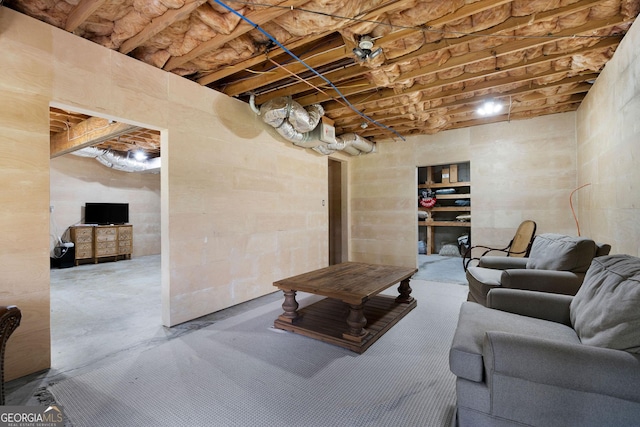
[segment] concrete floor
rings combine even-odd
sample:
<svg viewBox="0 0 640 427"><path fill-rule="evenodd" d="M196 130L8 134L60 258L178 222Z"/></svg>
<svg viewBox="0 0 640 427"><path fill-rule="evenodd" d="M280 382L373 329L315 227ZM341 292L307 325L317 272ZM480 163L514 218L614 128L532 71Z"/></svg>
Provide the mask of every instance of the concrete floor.
<svg viewBox="0 0 640 427"><path fill-rule="evenodd" d="M162 326L161 317L161 274L160 255L155 255L97 264L86 264L70 268L51 270L51 314L52 364L51 369L5 383L6 405L40 405L50 403L51 397L45 389L48 385L89 371L183 335L244 311L282 298L281 293L277 291L263 297L169 328ZM460 276L461 262L457 259L454 266L432 263L417 275L428 273L429 280L455 281Z"/></svg>
<svg viewBox="0 0 640 427"><path fill-rule="evenodd" d="M51 312L52 366L49 370L5 383L6 405L40 405L51 399L45 389L48 385L103 366L130 354L135 353L201 328L255 306L281 298L279 292L169 328L162 326L161 315L161 274L160 255L155 255L97 264L87 264L69 268L51 270Z"/></svg>

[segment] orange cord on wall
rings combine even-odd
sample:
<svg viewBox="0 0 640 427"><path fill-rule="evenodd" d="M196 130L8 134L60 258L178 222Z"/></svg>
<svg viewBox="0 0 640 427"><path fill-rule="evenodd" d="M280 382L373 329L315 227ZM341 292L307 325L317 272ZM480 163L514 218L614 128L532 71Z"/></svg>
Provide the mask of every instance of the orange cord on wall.
<svg viewBox="0 0 640 427"><path fill-rule="evenodd" d="M591 185L591 183L587 183L573 190L570 195L569 200L570 206L577 228L577 236L581 236L579 223L573 206L572 199L573 194L578 191L578 190L587 186Z"/></svg>

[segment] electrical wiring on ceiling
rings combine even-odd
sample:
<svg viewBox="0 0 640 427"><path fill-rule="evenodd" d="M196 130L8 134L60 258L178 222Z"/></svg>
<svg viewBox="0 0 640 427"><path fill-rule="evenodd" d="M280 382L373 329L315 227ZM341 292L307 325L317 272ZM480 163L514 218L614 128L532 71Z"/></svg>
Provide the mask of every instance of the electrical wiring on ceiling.
<svg viewBox="0 0 640 427"><path fill-rule="evenodd" d="M367 23L390 27L390 28L400 30L412 30L458 36L521 39L561 39L572 38L595 39L605 39L619 36L618 34L602 35L582 35L578 34L557 36L551 34L539 35L527 35L487 34L437 29L433 27L424 25L414 26L405 26L382 21L363 19L355 17L350 17L319 11L312 10L299 7L275 5L251 2L243 0L227 0L228 2L257 7L287 9L287 10L304 12L342 20L351 21L358 23ZM234 10L229 7L228 10Z"/></svg>
<svg viewBox="0 0 640 427"><path fill-rule="evenodd" d="M353 105L332 82L309 65L303 60L297 56L287 48L274 37L260 26L245 16L241 14L220 0L214 0L215 3L221 6L245 21L272 41L285 52L327 83L346 103L350 109L366 120L396 135L404 141L404 137L394 130L364 114Z"/></svg>
<svg viewBox="0 0 640 427"><path fill-rule="evenodd" d="M332 97L320 87L316 86L310 82L306 80L289 70L279 64L273 60L269 58L269 61L276 65L278 67L282 69L300 81L308 85L318 91L330 97ZM349 107L345 103L338 99L335 100L344 107ZM372 121L375 125L383 129L376 121Z"/></svg>

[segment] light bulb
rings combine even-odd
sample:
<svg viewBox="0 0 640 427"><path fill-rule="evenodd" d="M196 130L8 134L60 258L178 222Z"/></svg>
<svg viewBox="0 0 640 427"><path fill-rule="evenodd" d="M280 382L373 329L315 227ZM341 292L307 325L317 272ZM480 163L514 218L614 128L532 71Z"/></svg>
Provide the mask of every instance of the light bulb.
<svg viewBox="0 0 640 427"><path fill-rule="evenodd" d="M141 161L147 159L147 156L144 151L139 151L135 152L134 156L136 160Z"/></svg>

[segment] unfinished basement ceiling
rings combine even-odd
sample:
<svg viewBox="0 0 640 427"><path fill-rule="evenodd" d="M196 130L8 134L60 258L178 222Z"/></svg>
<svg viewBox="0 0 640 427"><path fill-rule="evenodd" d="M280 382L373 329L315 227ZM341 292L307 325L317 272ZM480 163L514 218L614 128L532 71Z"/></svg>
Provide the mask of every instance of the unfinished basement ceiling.
<svg viewBox="0 0 640 427"><path fill-rule="evenodd" d="M152 65L247 102L252 93L258 106L274 97L289 96L305 107L318 102L324 107L326 117L334 120L337 135L353 132L374 142L501 121L522 119L576 110L640 11L640 0L466 0L386 0L260 0L250 1L228 0L5 0L5 6ZM365 34L373 40L372 52L382 48L378 57L361 60L353 52ZM482 117L476 112L481 103L491 98L505 105L499 115ZM328 80L335 88L285 52L280 43ZM337 88L353 107L337 94Z"/></svg>
<svg viewBox="0 0 640 427"><path fill-rule="evenodd" d="M88 115L54 107L50 107L49 113L50 121L50 133L52 152L56 152L54 157L76 150L80 147L92 146L96 148L126 155L130 155L130 153L143 152L147 158L160 157L160 132L140 127L123 124L106 119L98 118Z"/></svg>

